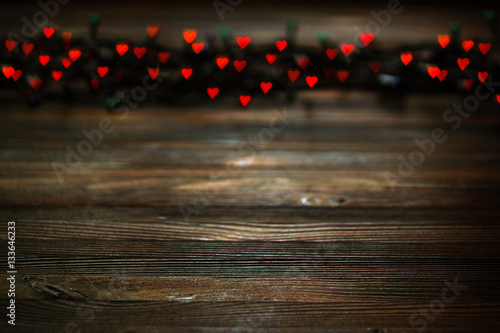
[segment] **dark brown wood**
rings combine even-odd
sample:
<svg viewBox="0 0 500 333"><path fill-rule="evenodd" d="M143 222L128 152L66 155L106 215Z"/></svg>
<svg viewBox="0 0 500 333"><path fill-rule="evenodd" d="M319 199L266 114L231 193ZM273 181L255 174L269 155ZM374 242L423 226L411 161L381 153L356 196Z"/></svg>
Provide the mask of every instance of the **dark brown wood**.
<svg viewBox="0 0 500 333"><path fill-rule="evenodd" d="M49 163L65 160L65 145L75 146L83 138L78 129L92 129L102 117L118 118L95 108L66 117L46 106L37 112L2 112L1 208L4 218L17 221L18 283L19 329L53 332L71 328L102 332L118 329L148 331L170 327L169 331L312 331L395 332L416 330L409 320L417 311L427 311L450 281L468 287L440 313L426 322L428 332L493 332L499 330L499 296L499 224L498 117L492 104L469 120L443 144L409 178L402 178L393 192L382 176L387 171L397 173L399 153L406 156L416 147L411 140L425 137L439 122L440 102L406 116L377 107L360 113L356 101L344 111L325 108L310 115L304 112L235 174L220 180L210 179L211 174L227 170L227 165L249 157L238 152L238 144L267 126L273 109L208 111L202 108L161 112L154 108L143 108L123 121L116 120L117 131L108 137L73 171L65 174L60 184ZM186 221L177 207L217 187L219 191ZM312 92L309 97L321 102L323 96ZM2 282L0 293L5 296L8 286ZM53 130L62 119L66 124L59 130ZM372 95L365 94L362 99L369 102Z"/></svg>

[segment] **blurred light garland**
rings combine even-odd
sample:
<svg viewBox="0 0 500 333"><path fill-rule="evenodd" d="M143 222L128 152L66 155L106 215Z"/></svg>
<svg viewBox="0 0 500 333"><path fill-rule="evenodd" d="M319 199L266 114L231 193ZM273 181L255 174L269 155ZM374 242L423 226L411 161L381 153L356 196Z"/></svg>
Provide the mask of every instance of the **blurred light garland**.
<svg viewBox="0 0 500 333"><path fill-rule="evenodd" d="M491 33L490 38L460 39L461 24L451 21L449 33L437 36L436 41L424 43L408 43L389 48L382 47L372 33L362 32L355 43L339 43L331 40L327 32L316 32L317 46L300 47L297 42L297 21L287 20L285 36L268 45L256 45L249 36L234 36L230 28L219 28L218 34L208 32L202 42L196 30L184 30L184 47L178 49L157 44L157 38L160 32L160 25L150 24L146 30L146 39L140 44L125 39L117 40L98 39L99 15L91 14L89 34L85 37L75 37L55 26L44 27L35 38L27 39L11 34L3 40L0 56L0 89L21 91L31 107L43 100L58 98L73 102L80 95L107 96L105 103L109 110L122 101L123 96L133 88L160 83L153 91L162 103L172 103L183 98L201 101L229 96L245 107L255 95L275 96L282 91L288 100L294 99L294 92L299 89L321 88L381 90L399 93L420 92L468 91L480 84L500 78L499 37L497 14L493 11L484 11ZM496 98L500 104L500 97L497 93Z"/></svg>

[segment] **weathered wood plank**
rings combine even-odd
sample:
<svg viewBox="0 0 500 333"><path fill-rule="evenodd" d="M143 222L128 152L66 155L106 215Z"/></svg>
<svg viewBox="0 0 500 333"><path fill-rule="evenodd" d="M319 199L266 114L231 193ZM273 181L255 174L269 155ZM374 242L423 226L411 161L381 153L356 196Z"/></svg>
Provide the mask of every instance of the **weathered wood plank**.
<svg viewBox="0 0 500 333"><path fill-rule="evenodd" d="M188 176L171 177L168 171L153 172L145 170L139 173L134 172L121 176L122 172L98 172L69 173L62 184L55 182L53 177L16 180L6 180L0 185L2 189L1 199L4 204L17 205L99 205L143 206L191 204L195 199L197 207L208 205L243 206L280 206L287 205L295 207L312 206L337 206L341 205L362 207L389 206L452 207L454 206L496 207L499 188L497 179L485 179L481 182L473 177L468 181L458 179L439 182L435 179L402 178L394 180L394 191L384 177L385 173L358 174L349 172L319 171L262 171L251 173L244 170L235 177L227 178L210 178L210 173L200 179ZM119 177L113 178L113 174Z"/></svg>
<svg viewBox="0 0 500 333"><path fill-rule="evenodd" d="M495 242L500 235L498 223L499 208L472 207L436 208L429 209L421 208L390 207L362 208L339 207L335 209L327 208L272 208L256 207L242 208L209 206L185 220L178 207L94 207L80 206L66 207L60 206L49 208L42 207L4 206L0 210L7 219L16 221L18 228L17 238L23 240L28 239L61 240L67 239L136 240L164 240L232 241L239 240L281 241L306 241L313 242L336 241L392 242L396 243L469 242Z"/></svg>
<svg viewBox="0 0 500 333"><path fill-rule="evenodd" d="M161 277L131 276L118 272L113 275L86 276L70 275L25 275L18 285L20 295L19 299L89 299L103 301L182 301L205 302L211 301L234 302L238 301L255 302L273 301L282 302L349 302L362 304L377 303L383 304L396 303L407 305L414 304L416 299L422 300L440 297L440 293L447 283L461 287L461 299L472 301L481 296L482 301L494 303L496 299L488 293L485 287L480 288L473 286L479 282L468 277L456 280L423 279L410 285L406 282L394 279L390 280L371 280L355 281L348 279L317 279L301 276L258 278L225 278L194 276L167 276ZM7 290L2 288L2 292Z"/></svg>
<svg viewBox="0 0 500 333"><path fill-rule="evenodd" d="M78 301L28 300L18 302L22 315L26 320L19 328L33 329L37 323L43 321L44 325L38 332L47 332L62 331L69 321L76 324L75 328L80 328L84 331L103 332L113 330L117 327L127 327L128 331L154 332L163 331L167 326L169 332L252 332L259 330L274 332L367 332L374 333L383 332L394 333L406 330L415 330L423 325L410 326L409 317L421 308L427 309L432 299L426 299L411 305L402 306L397 303L378 305L374 304L360 305L349 302L321 303L271 302L250 303L246 302L176 302L148 301L144 302L116 301L108 303ZM474 332L477 328L476 320L485 326L483 332L496 332L499 327L495 312L487 310L496 308L499 303L466 302L458 300L452 304L447 306L443 313L428 322L426 332ZM426 317L416 316L421 320Z"/></svg>
<svg viewBox="0 0 500 333"><path fill-rule="evenodd" d="M111 275L118 271L130 276L210 276L222 278L251 278L292 277L297 276L333 280L340 279L358 281L369 280L414 279L414 283L423 279L438 279L460 277L474 277L478 280L498 281L499 257L499 245L497 241L487 242L425 243L396 243L340 241L332 242L242 242L153 241L66 239L55 242L48 240L33 240L17 244L19 273L27 275L33 274L46 275ZM489 292L494 297L497 292Z"/></svg>

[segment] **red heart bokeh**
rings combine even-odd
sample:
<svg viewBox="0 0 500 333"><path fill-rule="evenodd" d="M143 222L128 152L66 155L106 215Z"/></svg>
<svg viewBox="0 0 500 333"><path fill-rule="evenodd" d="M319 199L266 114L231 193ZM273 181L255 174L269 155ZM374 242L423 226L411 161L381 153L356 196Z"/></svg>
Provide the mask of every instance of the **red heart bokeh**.
<svg viewBox="0 0 500 333"><path fill-rule="evenodd" d="M41 86L43 82L41 79L31 79L30 82L31 87L32 85L33 90L38 91Z"/></svg>
<svg viewBox="0 0 500 333"><path fill-rule="evenodd" d="M129 46L127 44L123 43L122 44L118 44L116 45L116 49L119 55L122 56L129 50Z"/></svg>
<svg viewBox="0 0 500 333"><path fill-rule="evenodd" d="M209 88L208 87L207 92L211 99L213 99L219 92L219 88L215 87L213 88Z"/></svg>
<svg viewBox="0 0 500 333"><path fill-rule="evenodd" d="M338 49L334 48L335 49L327 48L326 51L326 53L329 59L332 60L338 55Z"/></svg>
<svg viewBox="0 0 500 333"><path fill-rule="evenodd" d="M280 52L284 50L285 49L287 45L287 41L278 41L280 40L276 41L276 46Z"/></svg>
<svg viewBox="0 0 500 333"><path fill-rule="evenodd" d="M50 56L48 55L40 55L39 58L39 62L43 65L41 66L45 66L50 60Z"/></svg>
<svg viewBox="0 0 500 333"><path fill-rule="evenodd" d="M160 24L155 24L157 25L149 25L147 28L147 33L150 38L154 38L158 35L159 31L159 30L161 26Z"/></svg>
<svg viewBox="0 0 500 333"><path fill-rule="evenodd" d="M467 58L458 58L457 61L458 64L462 71L463 70L469 65L469 59Z"/></svg>
<svg viewBox="0 0 500 333"><path fill-rule="evenodd" d="M192 46L193 51L197 54L198 54L202 51L204 47L204 43L193 43Z"/></svg>
<svg viewBox="0 0 500 333"><path fill-rule="evenodd" d="M61 61L63 65L66 69L72 64L72 60L68 58L63 58Z"/></svg>
<svg viewBox="0 0 500 333"><path fill-rule="evenodd" d="M105 66L99 66L98 68L97 66L97 71L98 75L102 78L108 73L109 69L109 67Z"/></svg>
<svg viewBox="0 0 500 333"><path fill-rule="evenodd" d="M446 77L448 73L447 70L440 70L439 74L437 76L440 81L443 81L445 77Z"/></svg>
<svg viewBox="0 0 500 333"><path fill-rule="evenodd" d="M218 66L221 70L226 67L229 62L229 59L227 57L221 56L216 59L216 62Z"/></svg>
<svg viewBox="0 0 500 333"><path fill-rule="evenodd" d="M463 42L462 40L462 45L463 49L467 52L473 47L474 43L472 40L464 40Z"/></svg>
<svg viewBox="0 0 500 333"><path fill-rule="evenodd" d="M347 56L352 53L352 52L354 49L355 48L353 44L342 44L341 47L341 49L345 56Z"/></svg>
<svg viewBox="0 0 500 333"><path fill-rule="evenodd" d="M251 41L250 37L238 37L237 40L237 42L241 49L244 49Z"/></svg>
<svg viewBox="0 0 500 333"><path fill-rule="evenodd" d="M240 101L244 108L250 101L251 99L251 96L247 95L248 96L241 95L239 99L240 99Z"/></svg>
<svg viewBox="0 0 500 333"><path fill-rule="evenodd" d="M95 89L93 90L97 90L99 86L99 80L97 79L92 79L91 82L91 86Z"/></svg>
<svg viewBox="0 0 500 333"><path fill-rule="evenodd" d="M401 53L401 60L405 66L409 64L412 61L413 57L411 52L405 52Z"/></svg>
<svg viewBox="0 0 500 333"><path fill-rule="evenodd" d="M16 70L12 67L3 67L2 71L6 78L10 78L15 71Z"/></svg>
<svg viewBox="0 0 500 333"><path fill-rule="evenodd" d="M478 72L478 77L480 81L481 82L483 83L487 78L489 74L486 72Z"/></svg>
<svg viewBox="0 0 500 333"><path fill-rule="evenodd" d="M16 70L12 75L13 80L17 82L20 77L21 77L22 73L22 71L20 70Z"/></svg>
<svg viewBox="0 0 500 333"><path fill-rule="evenodd" d="M22 45L23 53L24 51L25 55L29 55L33 49L34 48L34 44L32 43L23 43Z"/></svg>
<svg viewBox="0 0 500 333"><path fill-rule="evenodd" d="M299 60L298 58L298 63L300 67L301 67L303 71L304 70L310 65L311 61L309 58L300 58Z"/></svg>
<svg viewBox="0 0 500 333"><path fill-rule="evenodd" d="M134 49L134 53L138 59L141 59L147 51L146 47L135 47Z"/></svg>
<svg viewBox="0 0 500 333"><path fill-rule="evenodd" d="M45 27L47 28L43 28L43 32L47 39L48 38L49 38L54 34L55 30L53 27Z"/></svg>
<svg viewBox="0 0 500 333"><path fill-rule="evenodd" d="M380 62L370 62L370 67L375 74L377 74L380 70L382 67L382 63Z"/></svg>
<svg viewBox="0 0 500 333"><path fill-rule="evenodd" d="M239 61L240 60L235 60L233 63L234 66L237 71L240 72L246 67L247 63L245 60Z"/></svg>
<svg viewBox="0 0 500 333"><path fill-rule="evenodd" d="M277 55L275 54L266 54L266 59L270 65L273 64L277 57Z"/></svg>
<svg viewBox="0 0 500 333"><path fill-rule="evenodd" d="M159 59L163 64L167 62L168 61L170 57L170 53L168 52L159 52L158 55Z"/></svg>
<svg viewBox="0 0 500 333"><path fill-rule="evenodd" d="M367 46L373 41L374 37L374 35L370 33L361 33L360 36L360 38L364 45Z"/></svg>
<svg viewBox="0 0 500 333"><path fill-rule="evenodd" d="M448 35L438 35L438 39L439 43L443 49L444 48L449 44L450 39Z"/></svg>
<svg viewBox="0 0 500 333"><path fill-rule="evenodd" d="M428 67L428 72L431 77L431 78L435 78L440 72L440 69L437 67Z"/></svg>
<svg viewBox="0 0 500 333"><path fill-rule="evenodd" d="M55 81L58 82L61 77L62 77L63 73L62 71L52 71L52 76Z"/></svg>
<svg viewBox="0 0 500 333"><path fill-rule="evenodd" d="M349 76L349 72L347 71L338 71L337 74L338 79L342 82L344 82L348 77Z"/></svg>
<svg viewBox="0 0 500 333"><path fill-rule="evenodd" d="M81 51L77 49L73 49L69 51L69 55L70 59L74 62L81 56Z"/></svg>
<svg viewBox="0 0 500 333"><path fill-rule="evenodd" d="M293 82L297 79L300 74L301 73L297 70L288 70L287 74L292 83Z"/></svg>
<svg viewBox="0 0 500 333"><path fill-rule="evenodd" d="M467 90L470 90L473 86L474 84L474 80L464 80L464 85Z"/></svg>
<svg viewBox="0 0 500 333"><path fill-rule="evenodd" d="M70 42L72 35L72 33L67 32L63 32L62 37L64 42Z"/></svg>
<svg viewBox="0 0 500 333"><path fill-rule="evenodd" d="M270 82L261 82L260 85L261 88L265 95L271 88L272 86L272 83Z"/></svg>
<svg viewBox="0 0 500 333"><path fill-rule="evenodd" d="M307 84L312 88L317 82L318 80L319 79L315 76L307 76L306 79Z"/></svg>
<svg viewBox="0 0 500 333"><path fill-rule="evenodd" d="M15 40L6 40L5 43L7 49L10 53L17 45L17 41Z"/></svg>
<svg viewBox="0 0 500 333"><path fill-rule="evenodd" d="M197 34L196 30L184 30L183 36L186 42L188 43L192 43L196 38Z"/></svg>
<svg viewBox="0 0 500 333"><path fill-rule="evenodd" d="M490 50L492 46L491 43L479 43L479 45L478 45L480 50L483 55L486 55Z"/></svg>
<svg viewBox="0 0 500 333"><path fill-rule="evenodd" d="M159 74L160 70L159 68L148 68L148 73L153 80L157 78Z"/></svg>
<svg viewBox="0 0 500 333"><path fill-rule="evenodd" d="M185 79L188 79L192 74L193 70L190 68L183 68L182 67L181 72Z"/></svg>

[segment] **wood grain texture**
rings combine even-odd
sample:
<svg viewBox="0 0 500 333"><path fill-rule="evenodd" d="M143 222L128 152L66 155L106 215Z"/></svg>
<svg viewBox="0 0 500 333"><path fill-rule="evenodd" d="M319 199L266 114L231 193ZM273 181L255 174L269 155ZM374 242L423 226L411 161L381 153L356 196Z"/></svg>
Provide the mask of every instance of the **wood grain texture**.
<svg viewBox="0 0 500 333"><path fill-rule="evenodd" d="M275 106L261 106L244 111L222 104L220 109L203 107L167 109L149 106L138 109L123 120L96 107L46 106L32 112L12 107L0 111L0 210L3 221L16 220L18 326L13 330L2 320L2 332L259 332L414 332L422 326L411 320L425 320L425 332L496 332L500 331L499 252L500 139L498 107L487 102L456 131L447 129L449 137L413 174L398 181L393 190L383 177L387 171L397 175L400 155L407 157L417 147L413 140L427 138L435 127L447 128L441 113L462 97L454 95L437 96L431 100L417 95L395 110L378 103L375 94L355 93L340 102L336 93L310 92L300 98L315 101L312 111L299 102L288 108L297 114L287 127L254 154L242 153L237 148L268 126ZM84 137L81 130L96 128L103 117L113 118L116 128L59 183L50 163L65 162L66 146L75 147ZM431 313L450 282L465 287L438 313ZM178 205L192 205L196 199L196 212L185 219ZM0 281L1 306L6 305L7 280ZM1 251L0 260L6 262L6 251ZM5 245L6 232L0 238Z"/></svg>

